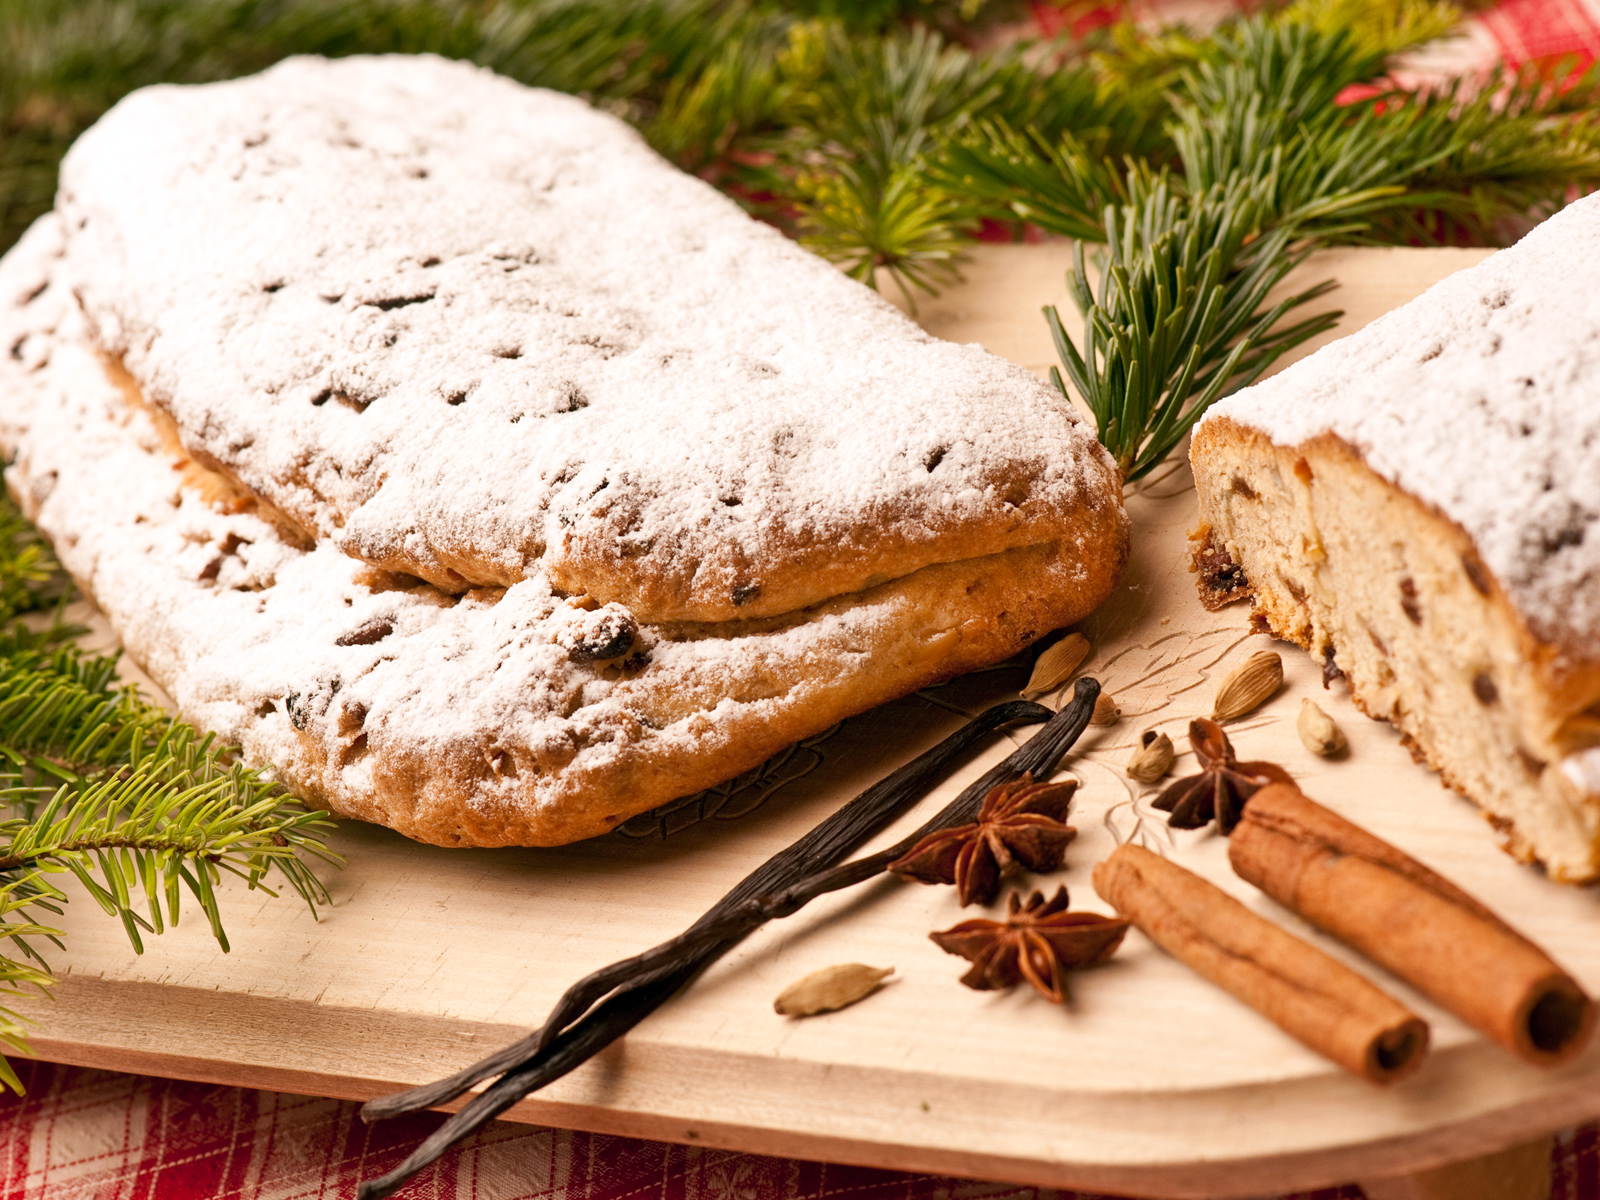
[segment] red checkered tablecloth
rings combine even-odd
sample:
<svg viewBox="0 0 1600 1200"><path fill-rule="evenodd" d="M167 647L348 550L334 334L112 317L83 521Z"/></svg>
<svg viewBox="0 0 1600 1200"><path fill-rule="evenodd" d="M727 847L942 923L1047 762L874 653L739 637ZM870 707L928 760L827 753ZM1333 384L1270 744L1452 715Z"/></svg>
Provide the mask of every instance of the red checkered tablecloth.
<svg viewBox="0 0 1600 1200"><path fill-rule="evenodd" d="M352 1200L357 1183L394 1167L444 1119L431 1113L365 1126L354 1103L20 1061L26 1096L0 1098L0 1200ZM1038 1200L1098 1200L1086 1193L842 1166L495 1122L418 1176L403 1194L410 1200ZM1406 72L1413 80L1485 70L1496 63L1574 55L1585 64L1600 56L1600 0L1504 0L1469 20L1462 36L1410 60ZM1134 0L1126 5L1058 4L1035 0L1035 20L1049 34L1073 24L1086 29L1128 11L1150 24L1177 19L1204 27L1230 8L1214 0ZM1552 1152L1553 1200L1600 1200L1600 1123L1557 1133ZM1348 1184L1279 1200L1361 1200L1360 1187Z"/></svg>
<svg viewBox="0 0 1600 1200"><path fill-rule="evenodd" d="M352 1200L357 1183L394 1167L445 1118L430 1113L364 1126L354 1103L26 1062L18 1064L29 1092L4 1104L0 1135L0 1200ZM403 1195L410 1200L1110 1200L1092 1194L784 1159L496 1121L415 1178ZM1557 1134L1552 1154L1553 1200L1600 1200L1600 1128L1586 1126ZM1363 1200L1360 1187L1350 1185L1284 1196L1280 1200Z"/></svg>
<svg viewBox="0 0 1600 1200"><path fill-rule="evenodd" d="M27 1095L3 1109L10 1117L0 1135L1 1200L350 1200L358 1182L394 1167L445 1118L428 1113L365 1126L354 1103L23 1062ZM618 1137L495 1122L415 1178L402 1195L408 1200L1043 1200L1098 1200L1089 1194L816 1163ZM1595 1195L1595 1132L1588 1131L1577 1157L1587 1163L1588 1191L1557 1193L1560 1198ZM1298 1194L1304 1200L1361 1200L1361 1189L1353 1186Z"/></svg>

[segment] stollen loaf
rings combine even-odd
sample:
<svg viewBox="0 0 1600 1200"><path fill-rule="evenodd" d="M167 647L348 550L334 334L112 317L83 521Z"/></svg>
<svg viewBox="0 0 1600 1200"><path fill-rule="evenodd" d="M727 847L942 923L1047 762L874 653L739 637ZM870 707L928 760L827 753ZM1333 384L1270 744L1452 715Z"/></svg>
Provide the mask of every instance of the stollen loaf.
<svg viewBox="0 0 1600 1200"><path fill-rule="evenodd" d="M1004 657L1094 609L1126 560L1128 532L1115 467L1062 398L1019 366L929 337L884 302L655 156L626 125L579 102L436 58L295 59L245 81L133 93L69 152L57 204L0 263L0 428L8 488L139 660L190 719L236 743L310 803L441 845L557 844L605 832L637 812L729 778L852 713Z"/></svg>

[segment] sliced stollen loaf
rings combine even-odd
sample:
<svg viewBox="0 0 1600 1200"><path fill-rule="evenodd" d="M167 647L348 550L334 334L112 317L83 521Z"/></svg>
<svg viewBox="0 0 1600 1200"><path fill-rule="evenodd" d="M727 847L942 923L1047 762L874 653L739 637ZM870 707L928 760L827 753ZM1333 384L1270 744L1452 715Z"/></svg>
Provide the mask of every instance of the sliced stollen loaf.
<svg viewBox="0 0 1600 1200"><path fill-rule="evenodd" d="M59 204L0 263L0 436L9 490L184 716L236 743L309 802L441 845L557 844L600 833L654 805L732 777L843 717L1014 653L1045 632L1084 616L1110 591L1128 548L1115 466L1051 389L981 350L933 341L873 296L655 158L626 128L568 98L535 93L460 64L399 59L289 62L252 81L135 94L75 149ZM432 201L414 204L404 189L454 177ZM605 243L631 238L636 270ZM511 228L532 239L503 250Z"/></svg>
<svg viewBox="0 0 1600 1200"><path fill-rule="evenodd" d="M100 348L120 361L201 462L251 489L311 535L382 568L417 575L450 592L515 583L537 570L562 590L628 606L641 621L745 619L783 614L934 565L1068 539L1091 545L1116 541L1123 516L1102 457L1063 401L1024 369L985 352L932 339L879 298L654 154L630 127L572 97L523 87L484 70L431 57L291 59L254 78L199 87L152 87L126 98L80 139L64 161L58 207L66 232L66 270Z"/></svg>
<svg viewBox="0 0 1600 1200"><path fill-rule="evenodd" d="M1196 558L1203 598L1216 605L1244 593L1272 633L1305 646L1348 681L1354 699L1369 715L1394 722L1419 757L1481 806L1519 858L1542 861L1554 878L1578 882L1600 876L1600 197L1581 200L1481 264L1447 279L1399 310L1219 405L1195 431L1191 454L1201 507Z"/></svg>

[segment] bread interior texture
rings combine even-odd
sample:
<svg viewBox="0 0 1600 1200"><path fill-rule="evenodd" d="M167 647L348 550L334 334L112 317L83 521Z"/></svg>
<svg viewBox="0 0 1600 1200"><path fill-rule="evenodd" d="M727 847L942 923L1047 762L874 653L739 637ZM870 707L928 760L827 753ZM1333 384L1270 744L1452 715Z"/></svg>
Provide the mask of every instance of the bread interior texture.
<svg viewBox="0 0 1600 1200"><path fill-rule="evenodd" d="M1203 595L1218 603L1249 593L1257 620L1276 636L1298 643L1323 662L1332 687L1342 675L1358 708L1397 727L1416 758L1439 772L1444 783L1476 801L1518 859L1542 862L1553 878L1576 883L1600 877L1600 791L1593 782L1600 743L1600 663L1579 661L1532 635L1462 528L1374 473L1352 447L1331 433L1287 448L1232 420L1214 418L1197 431L1192 455L1200 504L1196 559Z"/></svg>

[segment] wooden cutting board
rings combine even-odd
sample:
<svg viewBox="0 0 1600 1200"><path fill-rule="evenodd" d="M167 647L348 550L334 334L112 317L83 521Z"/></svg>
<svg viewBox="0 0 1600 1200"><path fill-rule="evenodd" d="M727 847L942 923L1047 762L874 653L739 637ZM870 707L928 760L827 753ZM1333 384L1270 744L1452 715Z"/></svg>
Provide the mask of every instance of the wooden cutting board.
<svg viewBox="0 0 1600 1200"><path fill-rule="evenodd" d="M1161 727L1183 748L1188 717L1208 711L1216 680L1265 641L1247 634L1245 610L1203 611L1186 568L1193 490L1181 465L1133 489L1134 557L1117 594L1082 628L1096 646L1087 666L1122 704L1121 724L1088 732L1070 766L1082 781L1064 881L1080 906L1105 910L1088 883L1091 867L1122 837L1139 836L1379 981L1433 1022L1436 1051L1420 1075L1386 1092L1346 1076L1133 934L1112 964L1074 977L1072 1003L1058 1009L1026 990L979 994L956 984L963 967L924 936L966 918L948 889L881 881L828 898L758 933L615 1047L512 1111L513 1119L765 1153L1148 1195L1202 1197L1273 1193L1411 1171L1512 1146L1600 1112L1600 1045L1554 1073L1520 1064L1406 988L1313 933L1229 872L1221 839L1203 832L1170 836L1121 769L1140 730ZM575 977L678 932L738 878L856 792L1025 679L1023 662L980 673L872 712L794 750L770 770L589 843L553 850L451 851L414 844L385 830L346 822L333 839L349 865L327 875L334 902L315 921L298 902L231 887L221 901L234 952L222 955L195 914L137 956L86 896L70 904L55 1003L28 1003L38 1053L56 1061L336 1097L367 1098L448 1073L528 1031ZM1288 683L1277 698L1230 730L1243 757L1283 761L1310 794L1395 842L1481 897L1541 943L1591 989L1600 989L1600 896L1555 884L1504 855L1478 812L1413 763L1390 729L1360 717L1303 652L1283 645ZM967 283L922 306L919 317L937 335L984 345L1038 370L1053 359L1038 305L1064 302L1065 246L989 246L974 254ZM1320 255L1300 277L1340 277L1346 332L1480 256L1472 251L1358 250ZM847 1011L802 1021L776 1017L770 1004L783 985L814 969L850 960L897 968L883 991ZM1310 694L1345 728L1352 750L1342 761L1315 760L1296 740L1293 716ZM899 836L1012 746L1005 740L967 766L882 841Z"/></svg>

